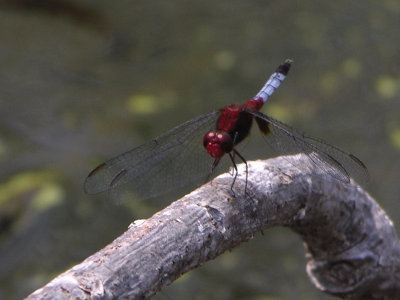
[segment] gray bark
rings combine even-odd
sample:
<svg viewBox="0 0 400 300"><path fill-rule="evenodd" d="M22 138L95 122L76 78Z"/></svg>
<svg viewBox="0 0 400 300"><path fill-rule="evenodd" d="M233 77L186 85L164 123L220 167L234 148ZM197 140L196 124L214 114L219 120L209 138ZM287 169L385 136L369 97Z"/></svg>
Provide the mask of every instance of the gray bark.
<svg viewBox="0 0 400 300"><path fill-rule="evenodd" d="M232 176L224 174L175 202L146 220L134 221L127 231L106 247L57 277L46 285L30 295L27 299L147 299L186 272L250 239L260 230L279 225L289 227L301 236L307 248L307 273L314 285L322 291L342 298L359 299L400 299L400 285L399 276L400 248L399 241L391 221L375 201L361 188L353 183L346 184L305 165L302 155L278 158L265 161L249 162L247 194L244 193L244 175L235 182L235 197L230 191Z"/></svg>

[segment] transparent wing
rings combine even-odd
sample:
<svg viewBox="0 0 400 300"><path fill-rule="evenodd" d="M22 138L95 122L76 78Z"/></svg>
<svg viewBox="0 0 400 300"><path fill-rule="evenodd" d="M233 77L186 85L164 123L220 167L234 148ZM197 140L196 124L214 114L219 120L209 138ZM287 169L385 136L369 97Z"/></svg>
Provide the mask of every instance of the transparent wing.
<svg viewBox="0 0 400 300"><path fill-rule="evenodd" d="M305 133L271 117L262 113L249 111L254 117L267 143L280 154L285 154L305 153L309 158L311 162L326 173L335 178L344 182L349 182L351 177L356 180L359 184L363 185L367 183L369 179L368 171L365 165L356 156L328 143L321 139L310 136Z"/></svg>
<svg viewBox="0 0 400 300"><path fill-rule="evenodd" d="M208 131L215 128L217 119L219 115L219 110L196 118L174 128L153 140L118 156L109 160L95 168L87 177L84 185L86 193L93 194L121 187L130 189L141 198L148 198L187 186L194 187L204 183L211 169L213 159L204 148L202 144L204 134ZM212 176L216 176L224 166L222 165Z"/></svg>

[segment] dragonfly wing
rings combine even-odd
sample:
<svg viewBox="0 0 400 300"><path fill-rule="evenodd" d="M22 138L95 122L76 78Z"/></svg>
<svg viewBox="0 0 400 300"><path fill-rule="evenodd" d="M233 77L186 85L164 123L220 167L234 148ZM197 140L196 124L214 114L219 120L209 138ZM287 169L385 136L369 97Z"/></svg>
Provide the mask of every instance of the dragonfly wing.
<svg viewBox="0 0 400 300"><path fill-rule="evenodd" d="M141 198L148 198L190 185L195 186L204 183L211 169L213 159L204 148L202 144L203 137L206 132L215 128L217 119L219 115L219 110L201 116L178 126L149 142L111 159L95 168L88 176L85 182L85 191L90 194L94 194L123 186L136 193Z"/></svg>
<svg viewBox="0 0 400 300"><path fill-rule="evenodd" d="M271 117L263 113L248 111L254 116L257 123L264 136L266 142L279 153L285 155L289 154L304 153L307 155L311 162L326 173L339 180L345 182L349 182L351 176L360 184L366 184L369 178L368 171L365 165L356 156L326 142L322 139L310 136L303 132Z"/></svg>

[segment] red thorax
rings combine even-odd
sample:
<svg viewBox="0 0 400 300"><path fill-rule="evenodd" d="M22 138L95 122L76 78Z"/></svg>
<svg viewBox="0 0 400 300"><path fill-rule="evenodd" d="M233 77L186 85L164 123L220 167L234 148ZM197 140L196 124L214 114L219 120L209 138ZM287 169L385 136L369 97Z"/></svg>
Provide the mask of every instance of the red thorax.
<svg viewBox="0 0 400 300"><path fill-rule="evenodd" d="M253 116L246 111L259 111L263 105L263 98L258 98L256 99L250 99L242 105L233 105L227 106L221 109L221 114L217 120L216 129L206 133L203 139L203 145L211 156L217 159L221 158L224 154L232 151L233 147L242 141L249 133L251 128Z"/></svg>

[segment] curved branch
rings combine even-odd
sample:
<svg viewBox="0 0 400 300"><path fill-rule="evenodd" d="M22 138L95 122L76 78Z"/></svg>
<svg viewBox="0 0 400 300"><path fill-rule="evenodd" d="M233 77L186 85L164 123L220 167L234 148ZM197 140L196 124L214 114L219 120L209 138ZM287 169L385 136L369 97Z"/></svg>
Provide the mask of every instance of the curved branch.
<svg viewBox="0 0 400 300"><path fill-rule="evenodd" d="M357 185L342 183L310 167L300 155L249 163L247 194L244 193L244 175L235 182L235 196L229 191L232 179L228 174L224 174L168 206L148 219L135 221L126 232L110 244L81 263L57 277L42 288L31 294L27 299L68 299L72 298L87 299L111 299L115 298L132 299L147 299L186 272L253 237L259 230L278 225L286 226L300 234L306 244L308 261L307 273L316 287L326 292L343 298L362 299L400 299L399 265L400 257L399 241L390 219L373 199Z"/></svg>

